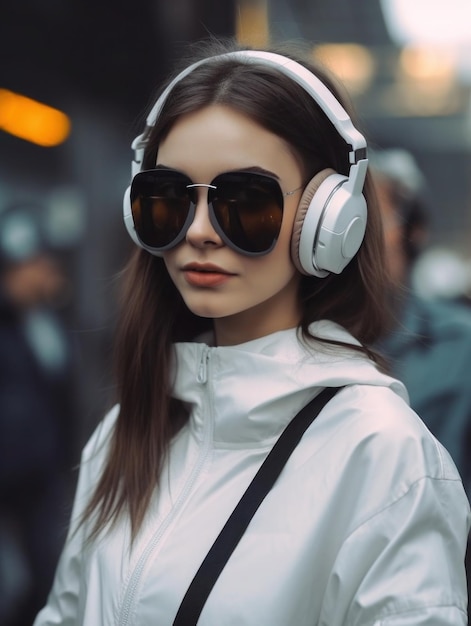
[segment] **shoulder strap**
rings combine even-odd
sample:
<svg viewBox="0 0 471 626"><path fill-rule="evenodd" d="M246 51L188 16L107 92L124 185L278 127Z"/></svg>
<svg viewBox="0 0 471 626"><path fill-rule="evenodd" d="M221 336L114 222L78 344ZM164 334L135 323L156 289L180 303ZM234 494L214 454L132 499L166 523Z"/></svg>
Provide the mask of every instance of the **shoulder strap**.
<svg viewBox="0 0 471 626"><path fill-rule="evenodd" d="M291 454L306 430L320 412L325 405L341 388L326 388L306 405L290 422L280 436L258 471L229 518L207 554L191 583L182 601L172 626L189 626L196 625L204 605L211 590L229 558L263 500L274 484Z"/></svg>

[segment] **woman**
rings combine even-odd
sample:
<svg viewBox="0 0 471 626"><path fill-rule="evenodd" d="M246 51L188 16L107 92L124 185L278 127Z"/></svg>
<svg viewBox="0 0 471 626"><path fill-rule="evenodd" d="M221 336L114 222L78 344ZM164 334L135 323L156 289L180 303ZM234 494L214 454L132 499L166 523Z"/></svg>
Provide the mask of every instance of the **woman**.
<svg viewBox="0 0 471 626"><path fill-rule="evenodd" d="M384 373L370 347L385 325L383 257L380 222L366 171L366 144L341 105L338 91L320 68L261 51L235 52L236 46L213 45L167 87L150 113L146 130L133 144L136 152L133 182L124 199L125 224L138 247L126 270L122 313L117 335L118 404L103 421L84 450L70 533L47 606L38 616L34 626L58 624L170 625L202 560L283 429L300 409L327 387L342 387L309 428L227 562L203 606L199 625L412 625L466 624L466 586L463 564L469 509L459 477L449 456L407 406L404 386Z"/></svg>

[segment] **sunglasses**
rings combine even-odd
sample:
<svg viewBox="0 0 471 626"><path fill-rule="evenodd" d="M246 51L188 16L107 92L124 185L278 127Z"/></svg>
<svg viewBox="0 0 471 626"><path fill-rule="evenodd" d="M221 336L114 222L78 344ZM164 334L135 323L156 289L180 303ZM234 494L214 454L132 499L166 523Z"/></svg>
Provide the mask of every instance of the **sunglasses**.
<svg viewBox="0 0 471 626"><path fill-rule="evenodd" d="M210 223L224 243L237 252L250 256L269 254L276 244L282 224L284 197L292 194L300 188L283 193L276 179L264 174L246 171L227 172L219 175L209 184L194 183L189 177L179 171L163 168L139 172L134 178L131 185L130 196L132 215L137 235L146 248L156 252L169 250L177 246L185 237L195 215L198 188L206 187L208 191L208 206Z"/></svg>

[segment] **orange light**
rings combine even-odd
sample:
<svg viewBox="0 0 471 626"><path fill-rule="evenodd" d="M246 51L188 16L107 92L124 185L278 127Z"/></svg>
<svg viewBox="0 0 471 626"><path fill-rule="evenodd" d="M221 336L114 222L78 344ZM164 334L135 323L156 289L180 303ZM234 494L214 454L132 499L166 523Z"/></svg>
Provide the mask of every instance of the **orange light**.
<svg viewBox="0 0 471 626"><path fill-rule="evenodd" d="M376 69L376 65L375 60L372 54L366 47L359 44L352 43L332 44L327 43L318 45L313 50L314 57L318 59L338 77L352 94L359 94L365 92L373 80Z"/></svg>
<svg viewBox="0 0 471 626"><path fill-rule="evenodd" d="M406 76L415 80L429 80L449 84L454 80L457 62L455 53L450 49L445 47L419 46L414 46L405 46L401 52L399 59L400 67Z"/></svg>
<svg viewBox="0 0 471 626"><path fill-rule="evenodd" d="M237 7L236 32L236 37L239 42L243 44L256 47L259 46L265 46L269 41L269 32L268 17L267 0L240 0Z"/></svg>
<svg viewBox="0 0 471 626"><path fill-rule="evenodd" d="M66 114L52 107L5 89L0 89L0 129L17 137L44 147L52 147L63 143L70 134L71 124L70 120Z"/></svg>

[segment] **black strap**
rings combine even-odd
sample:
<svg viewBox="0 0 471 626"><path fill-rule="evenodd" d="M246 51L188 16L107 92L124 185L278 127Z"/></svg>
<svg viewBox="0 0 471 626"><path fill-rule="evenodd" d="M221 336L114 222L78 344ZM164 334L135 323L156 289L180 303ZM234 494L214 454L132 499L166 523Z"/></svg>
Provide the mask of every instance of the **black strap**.
<svg viewBox="0 0 471 626"><path fill-rule="evenodd" d="M305 406L289 423L278 439L245 492L210 549L193 579L182 601L172 626L189 626L196 625L204 605L211 590L229 558L263 500L274 484L291 454L306 430L329 400L336 394L339 388L326 388Z"/></svg>

